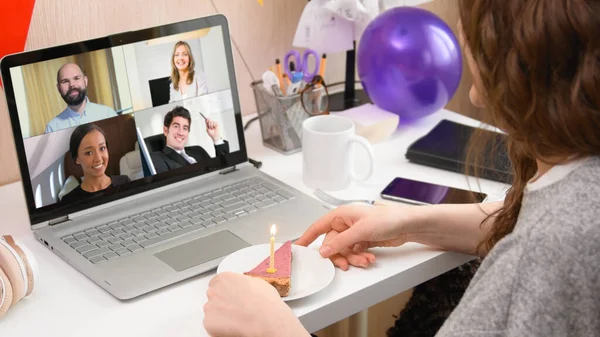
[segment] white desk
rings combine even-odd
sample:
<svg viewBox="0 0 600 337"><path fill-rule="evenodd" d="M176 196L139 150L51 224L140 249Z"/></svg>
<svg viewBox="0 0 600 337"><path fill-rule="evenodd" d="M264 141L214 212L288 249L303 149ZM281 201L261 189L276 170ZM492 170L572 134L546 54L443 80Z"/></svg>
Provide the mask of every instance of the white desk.
<svg viewBox="0 0 600 337"><path fill-rule="evenodd" d="M4 215L0 223L0 234L14 234L31 249L39 261L41 272L33 294L11 309L0 322L0 335L14 337L49 336L157 336L207 336L202 325L206 287L214 272L208 273L127 302L120 302L85 277L33 239L30 233L20 182L0 188L0 214ZM398 248L376 250L377 264L365 270L353 268L346 272L338 269L334 280L326 289L310 297L291 302L291 306L308 331L316 331L419 284L468 261L471 257L460 254L437 251L418 244L408 244ZM434 126L440 119L445 118L477 126L477 121L443 110L409 126L401 125L394 137L386 143L374 145L374 151L377 159L375 174L368 182L331 194L346 198L379 198L380 190L396 176L404 176L468 189L467 179L462 175L408 163L404 156L407 146ZM285 156L262 146L259 124L255 122L246 132L250 157L263 162L263 171L307 193L312 193L301 182L301 153ZM482 180L480 184L482 191L489 194L491 200L501 199L506 188L503 184ZM477 189L477 183L472 181L471 186Z"/></svg>

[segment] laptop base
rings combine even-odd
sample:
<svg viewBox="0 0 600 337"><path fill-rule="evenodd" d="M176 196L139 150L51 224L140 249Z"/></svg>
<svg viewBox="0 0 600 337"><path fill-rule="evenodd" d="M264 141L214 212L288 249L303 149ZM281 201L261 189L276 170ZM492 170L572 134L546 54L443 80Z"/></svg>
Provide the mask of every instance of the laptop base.
<svg viewBox="0 0 600 337"><path fill-rule="evenodd" d="M227 255L246 246L269 243L269 229L272 224L276 224L278 228L277 240L282 242L288 240L295 240L316 220L328 212L327 208L315 199L265 174L249 165L245 165L233 173L194 181L183 187L170 187L155 194L96 212L60 225L45 227L34 231L35 236L48 243L47 247L118 299L128 300L177 282L214 270ZM120 217L119 213L143 212L218 189L220 185L251 179L256 177L293 195L291 199L258 210L249 214L218 224L213 227L188 232L131 254L98 264L94 264L83 255L65 243L61 238L71 233L84 231ZM131 205L137 205L137 209L131 209ZM164 203L155 203L161 199Z"/></svg>

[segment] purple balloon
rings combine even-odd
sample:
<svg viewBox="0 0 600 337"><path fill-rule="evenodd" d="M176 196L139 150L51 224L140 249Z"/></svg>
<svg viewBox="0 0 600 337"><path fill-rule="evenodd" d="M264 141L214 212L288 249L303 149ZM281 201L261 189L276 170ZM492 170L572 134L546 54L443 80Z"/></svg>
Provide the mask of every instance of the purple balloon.
<svg viewBox="0 0 600 337"><path fill-rule="evenodd" d="M433 113L444 107L455 93L462 75L462 63L461 50L457 39L448 25L434 13L415 7L397 7L383 12L369 23L362 36L357 51L357 61L358 73L364 89L374 104L382 109L396 114L405 119L417 119Z"/></svg>

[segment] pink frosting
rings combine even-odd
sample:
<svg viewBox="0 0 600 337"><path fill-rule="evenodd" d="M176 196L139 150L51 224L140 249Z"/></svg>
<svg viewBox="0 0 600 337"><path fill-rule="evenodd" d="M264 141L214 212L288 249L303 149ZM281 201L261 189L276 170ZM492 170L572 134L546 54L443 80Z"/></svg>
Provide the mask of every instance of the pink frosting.
<svg viewBox="0 0 600 337"><path fill-rule="evenodd" d="M270 259L270 255L264 260L256 267L247 273L256 276L278 278L286 277L290 277L291 273L291 259L292 261L291 241L287 241L278 249L274 253L274 257L275 259L274 264L276 272L272 274L266 271L269 267Z"/></svg>

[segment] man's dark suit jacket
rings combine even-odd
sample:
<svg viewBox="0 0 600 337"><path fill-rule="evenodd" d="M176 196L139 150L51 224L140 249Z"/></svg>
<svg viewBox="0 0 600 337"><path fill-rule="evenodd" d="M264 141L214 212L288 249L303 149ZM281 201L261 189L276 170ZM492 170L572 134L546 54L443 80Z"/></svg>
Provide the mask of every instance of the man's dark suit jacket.
<svg viewBox="0 0 600 337"><path fill-rule="evenodd" d="M165 172L174 169L190 165L188 161L171 148L167 146L165 146L162 152L156 151L150 154L152 161L157 173ZM200 146L191 146L189 147L185 147L185 153L195 159L197 163L201 163L210 159L210 155ZM229 146L226 140L223 144L215 145L215 151L216 157L229 153Z"/></svg>

